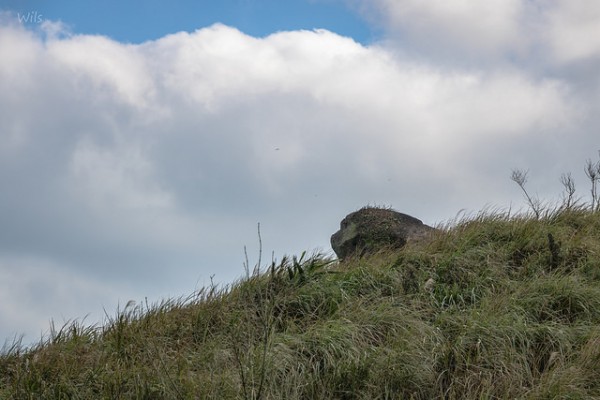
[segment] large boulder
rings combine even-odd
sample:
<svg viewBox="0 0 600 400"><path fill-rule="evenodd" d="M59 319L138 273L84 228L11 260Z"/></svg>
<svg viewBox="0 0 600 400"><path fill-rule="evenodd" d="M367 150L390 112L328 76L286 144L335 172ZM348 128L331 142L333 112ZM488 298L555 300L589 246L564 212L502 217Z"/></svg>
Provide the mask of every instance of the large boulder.
<svg viewBox="0 0 600 400"><path fill-rule="evenodd" d="M409 242L421 240L428 237L435 229L422 223L419 219L390 209L373 207L366 207L348 215L341 221L340 230L331 236L331 244L334 251L341 261L351 255L362 256L386 247L391 248L400 248Z"/></svg>

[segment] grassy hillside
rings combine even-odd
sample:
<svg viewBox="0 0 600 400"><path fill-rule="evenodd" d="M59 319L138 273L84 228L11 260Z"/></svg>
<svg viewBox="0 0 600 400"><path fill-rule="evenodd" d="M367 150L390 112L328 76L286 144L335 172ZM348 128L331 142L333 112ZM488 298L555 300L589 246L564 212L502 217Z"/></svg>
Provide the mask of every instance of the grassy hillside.
<svg viewBox="0 0 600 400"><path fill-rule="evenodd" d="M76 323L59 329L46 342L26 351L17 344L0 356L0 398L105 399L518 399L600 399L600 213L570 208L539 216L481 215L445 228L429 243L412 245L399 251L384 251L371 257L339 263L320 256L286 259L266 266L227 288L206 288L188 298L126 308L104 327L87 327Z"/></svg>

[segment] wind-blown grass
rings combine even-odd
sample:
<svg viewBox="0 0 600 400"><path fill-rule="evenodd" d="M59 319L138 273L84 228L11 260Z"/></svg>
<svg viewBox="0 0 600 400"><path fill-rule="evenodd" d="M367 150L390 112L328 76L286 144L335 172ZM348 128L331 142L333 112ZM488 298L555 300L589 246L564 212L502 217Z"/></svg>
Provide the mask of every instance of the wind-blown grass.
<svg viewBox="0 0 600 400"><path fill-rule="evenodd" d="M412 244L400 250L384 251L369 257L338 262L319 255L288 258L257 271L225 288L207 287L185 298L124 308L101 327L87 327L80 323L67 324L35 347L26 349L15 343L0 356L0 398L87 399L91 398L178 399L533 399L600 399L600 214L583 208L569 207L534 215L511 216L506 213L486 213L445 226L429 243Z"/></svg>

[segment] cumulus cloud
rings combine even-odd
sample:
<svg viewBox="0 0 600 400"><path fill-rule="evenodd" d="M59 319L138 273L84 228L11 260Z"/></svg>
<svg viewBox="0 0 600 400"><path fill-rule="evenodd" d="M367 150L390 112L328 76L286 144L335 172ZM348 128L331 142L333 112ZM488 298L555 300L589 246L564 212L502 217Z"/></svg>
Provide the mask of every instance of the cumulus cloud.
<svg viewBox="0 0 600 400"><path fill-rule="evenodd" d="M227 282L240 275L244 244L255 256L256 222L261 222L265 252L286 253L328 247L328 239L344 214L368 203L389 204L432 223L451 217L462 208L477 209L488 203L506 205L514 196L507 176L511 167L546 166L558 174L589 156L590 134L574 143L565 140L587 124L594 109L569 81L557 76L533 75L516 67L493 70L452 68L408 59L382 44L367 46L325 30L282 32L258 39L220 24L190 32L180 32L137 45L123 44L102 36L43 34L10 22L0 26L0 99L0 257L2 274L25 288L17 301L3 308L1 318L17 325L58 311L44 309L19 321L19 303L40 302L58 305L60 281L68 282L75 293L105 293L104 297L84 296L76 312L84 315L114 292L105 289L113 282L121 283L118 296L122 302L139 295L182 294L216 274L216 281ZM424 33L430 20L443 29L455 29L449 37L458 41L475 32L472 48L511 48L520 11L519 2L493 2L499 14L482 19L468 33L465 29L474 13L464 4L454 12L439 2L429 8L409 1L380 4L390 8L393 19L400 21L419 14L416 27ZM45 288L27 286L30 280L48 282ZM65 278L73 270L77 279Z"/></svg>
<svg viewBox="0 0 600 400"><path fill-rule="evenodd" d="M487 55L494 55L512 48L521 39L525 39L520 36L520 20L523 9L523 2L519 0L491 0L475 2L464 0L441 1L395 0L378 0L374 3L380 8L381 16L389 29L400 34L406 34L410 35L424 46L435 46L435 53L447 48L448 52L459 50L469 53L483 53Z"/></svg>
<svg viewBox="0 0 600 400"><path fill-rule="evenodd" d="M552 63L558 66L597 58L600 51L600 5L594 0L557 1L493 0L478 1L456 0L441 1L435 0L383 0L367 1L351 1L376 23L385 26L393 42L397 42L402 49L438 60L467 63L490 61L494 63L521 61Z"/></svg>
<svg viewBox="0 0 600 400"><path fill-rule="evenodd" d="M570 63L594 59L597 63L600 56L600 3L592 0L574 0L566 2L553 2L553 6L545 9L545 19L548 36L548 41L551 48L553 57L560 63Z"/></svg>

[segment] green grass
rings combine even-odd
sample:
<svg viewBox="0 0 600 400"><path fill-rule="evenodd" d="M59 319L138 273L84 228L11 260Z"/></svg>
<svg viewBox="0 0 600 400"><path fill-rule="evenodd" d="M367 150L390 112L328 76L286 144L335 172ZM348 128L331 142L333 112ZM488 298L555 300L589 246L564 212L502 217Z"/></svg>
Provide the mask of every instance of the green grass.
<svg viewBox="0 0 600 400"><path fill-rule="evenodd" d="M207 287L187 298L127 307L101 327L88 327L78 323L67 324L35 347L23 348L17 342L0 356L0 399L18 399L520 399L600 399L600 213L574 208L547 212L538 219L531 215L508 216L502 213L487 213L444 227L432 241L341 263L319 255L286 259L255 272L226 288Z"/></svg>

